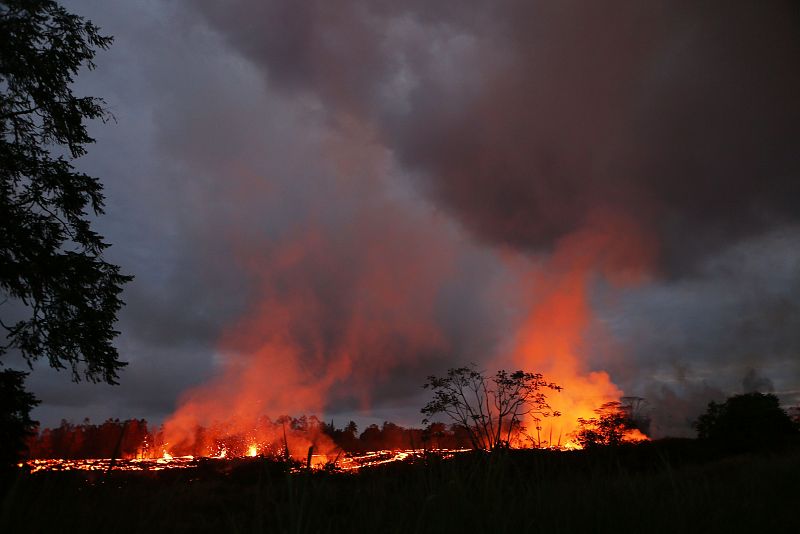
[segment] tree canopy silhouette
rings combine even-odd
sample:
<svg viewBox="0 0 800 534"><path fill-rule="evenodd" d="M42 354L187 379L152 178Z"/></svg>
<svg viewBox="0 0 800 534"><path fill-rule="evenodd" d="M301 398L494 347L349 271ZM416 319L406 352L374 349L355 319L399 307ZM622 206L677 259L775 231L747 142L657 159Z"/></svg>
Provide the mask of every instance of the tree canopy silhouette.
<svg viewBox="0 0 800 534"><path fill-rule="evenodd" d="M103 260L103 251L109 246L93 228L90 216L103 214L104 199L100 180L75 170L70 161L83 155L92 139L87 133L85 120L109 118L101 99L75 96L70 85L81 67L92 68L96 49L107 49L113 38L100 35L98 27L49 0L5 0L0 3L0 287L3 291L0 325L6 334L0 342L0 358L14 350L29 363L43 357L56 369L71 369L73 380L103 381L114 384L123 363L111 341L118 333L114 328L117 313L123 304L119 296L123 285L132 278L120 273L120 268Z"/></svg>
<svg viewBox="0 0 800 534"><path fill-rule="evenodd" d="M561 415L551 409L546 400L545 389L560 391L561 387L545 380L541 374L521 371L508 372L500 369L494 376L487 377L473 366L457 368L451 368L444 377L429 376L423 387L433 391L434 397L420 412L429 417L440 413L444 414L467 431L473 447L490 450L508 445L514 431L521 430L521 417L530 414L537 422L540 418Z"/></svg>
<svg viewBox="0 0 800 534"><path fill-rule="evenodd" d="M733 450L742 451L766 448L782 444L785 439L798 434L798 426L780 406L779 399L774 395L755 392L732 396L722 403L710 402L707 411L698 418L693 425L698 433L698 438L711 441Z"/></svg>
<svg viewBox="0 0 800 534"><path fill-rule="evenodd" d="M30 412L38 403L34 396L24 390L24 378L27 373L6 369L0 372L0 434L0 467L13 465L26 448L26 439L34 434L36 424L30 417Z"/></svg>
<svg viewBox="0 0 800 534"><path fill-rule="evenodd" d="M640 397L624 397L619 401L606 402L599 408L595 410L597 417L591 418L579 418L578 422L581 428L575 436L582 447L587 448L602 446L617 446L632 439L627 435L633 430L639 430L643 435L649 431L650 419L643 411L645 400Z"/></svg>

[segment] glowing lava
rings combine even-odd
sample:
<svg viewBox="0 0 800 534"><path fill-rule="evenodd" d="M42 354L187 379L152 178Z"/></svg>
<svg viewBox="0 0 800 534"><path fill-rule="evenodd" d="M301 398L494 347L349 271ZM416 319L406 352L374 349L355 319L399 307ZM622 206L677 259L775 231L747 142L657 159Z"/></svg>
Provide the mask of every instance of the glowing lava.
<svg viewBox="0 0 800 534"><path fill-rule="evenodd" d="M174 457L168 454L164 457L152 459L37 459L24 462L33 473L71 471L160 471L170 469L179 469L196 468L201 461L234 462L236 458L224 460L220 457L196 458L192 456ZM444 459L452 458L456 454L466 452L471 449L432 449L426 450L413 449L409 450L384 450L371 452L361 455L348 455L334 460L335 467L344 471L355 471L361 469L435 454ZM322 469L328 465L330 459L325 455L313 455L311 461L311 469ZM304 471L302 468L294 468L294 472ZM251 461L248 456L239 461ZM255 444L251 449L256 448Z"/></svg>

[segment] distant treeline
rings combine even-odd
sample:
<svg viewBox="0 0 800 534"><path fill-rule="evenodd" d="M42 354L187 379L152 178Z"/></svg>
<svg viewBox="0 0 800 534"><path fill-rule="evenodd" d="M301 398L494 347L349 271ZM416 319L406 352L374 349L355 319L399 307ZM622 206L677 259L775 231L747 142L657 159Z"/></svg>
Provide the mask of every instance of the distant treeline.
<svg viewBox="0 0 800 534"><path fill-rule="evenodd" d="M30 458L66 458L70 459L91 458L133 458L141 455L153 440L145 419L120 421L119 419L110 419L100 424L93 424L87 419L81 424L76 424L63 420L59 426L53 429L47 428L39 432L28 440L28 453Z"/></svg>
<svg viewBox="0 0 800 534"><path fill-rule="evenodd" d="M355 422L351 421L341 429L312 416L291 417L282 416L273 421L265 417L256 425L267 438L253 438L251 434L237 434L217 425L196 428L193 439L186 445L174 444L168 450L174 454L206 455L211 451L226 451L230 455L244 455L253 442L265 445L258 454L279 454L285 443L294 452L303 455L310 445L316 446L330 440L345 453L361 453L380 450L471 448L472 444L467 430L462 425L434 422L423 428L406 428L390 422L370 425L360 433ZM731 397L722 403L710 402L706 413L700 415L693 425L700 439L734 451L760 450L800 440L800 406L784 411L775 395L754 392ZM146 421L110 419L100 424L92 424L87 418L81 425L63 421L57 428L39 431L28 440L29 458L149 458L162 456L165 448L162 428L150 430ZM581 421L582 429L577 435L583 447L618 445L623 442L623 432L630 428L642 428L636 422L635 413L618 409L619 403L609 403L596 411L598 417Z"/></svg>
<svg viewBox="0 0 800 534"><path fill-rule="evenodd" d="M87 419L79 425L63 420L57 428L45 428L28 440L28 458L66 458L71 459L94 458L121 458L156 457L164 453L161 446L163 442L161 428L151 431L146 420L129 420L109 419L100 424L94 424ZM468 433L461 426L433 423L424 428L406 428L391 422L385 422L380 426L374 423L359 433L356 423L351 421L342 428L338 428L332 423L320 423L314 416L294 418L283 416L279 420L286 421L288 428L296 431L319 424L323 433L332 439L337 446L347 453L359 453L390 449L450 449L471 447ZM197 433L203 433L207 429L199 428Z"/></svg>
<svg viewBox="0 0 800 534"><path fill-rule="evenodd" d="M472 447L468 432L462 426L454 424L448 426L442 423L433 423L424 428L406 428L390 422L385 422L380 426L372 424L359 434L355 423L351 421L342 429L335 428L333 424L323 424L323 430L343 451L355 453L391 449L416 449L420 448L437 449L451 449Z"/></svg>

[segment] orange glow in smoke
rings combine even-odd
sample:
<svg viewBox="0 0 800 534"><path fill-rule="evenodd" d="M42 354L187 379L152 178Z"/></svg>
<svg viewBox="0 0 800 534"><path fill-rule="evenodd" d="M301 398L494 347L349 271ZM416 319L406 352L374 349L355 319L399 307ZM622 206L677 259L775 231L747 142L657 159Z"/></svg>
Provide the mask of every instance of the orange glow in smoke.
<svg viewBox="0 0 800 534"><path fill-rule="evenodd" d="M617 285L639 283L648 272L656 254L643 232L622 217L597 214L585 229L568 236L558 243L555 253L544 266L534 269L528 278L532 282L530 301L534 303L528 312L517 334L512 353L515 365L526 370L535 370L564 388L561 392L548 395L549 405L563 415L557 418L544 420L538 423L530 421L526 423L528 435L545 446L575 447L574 434L578 429L577 419L597 417L594 411L606 402L619 400L624 392L612 382L607 372L588 368L586 354L593 348L584 344L584 337L589 327L594 325L589 300L589 291L594 278L598 274Z"/></svg>
<svg viewBox="0 0 800 534"><path fill-rule="evenodd" d="M171 444L173 454L217 455L220 441L236 435L247 441L241 450L229 450L231 456L245 454L248 443L259 443L261 454L271 454L285 446L295 459L305 461L309 447L321 454L336 455L335 446L316 424L309 429L296 431L277 421L264 422L265 416L276 417L286 414L324 414L327 403L336 395L354 396L363 408L369 407L373 390L387 380L392 369L443 346L443 339L435 320L435 297L449 264L445 251L425 244L426 238L413 226L386 229L382 242L371 243L368 235L359 241L357 262L337 251L337 244L314 230L305 231L265 255L257 251L241 251L241 261L260 285L250 306L240 320L226 329L218 345L219 373L213 380L184 394L176 411L164 423L164 440ZM402 249L393 243L412 243ZM409 266L407 257L419 258ZM208 430L200 435L197 430L201 426Z"/></svg>

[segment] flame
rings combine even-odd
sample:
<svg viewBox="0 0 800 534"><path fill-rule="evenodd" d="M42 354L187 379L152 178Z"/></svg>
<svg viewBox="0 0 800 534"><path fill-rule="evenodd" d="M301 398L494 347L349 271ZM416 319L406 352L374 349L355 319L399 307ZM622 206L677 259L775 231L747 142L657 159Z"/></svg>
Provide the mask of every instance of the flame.
<svg viewBox="0 0 800 534"><path fill-rule="evenodd" d="M329 461L328 455L323 454L316 454L312 455L311 462L311 467L315 469L319 469L325 466Z"/></svg>
<svg viewBox="0 0 800 534"><path fill-rule="evenodd" d="M593 217L592 224L560 241L549 261L528 271L527 278L531 284L529 300L533 303L519 329L512 352L513 362L521 368L543 373L546 379L562 386L564 391L548 394L548 401L552 409L561 412L561 417L538 421L533 419L527 421L528 432L539 446L579 448L573 437L578 428L577 418L591 418L595 416L594 410L606 402L619 400L624 392L613 383L607 371L589 369L586 357L593 348L584 344L584 336L590 326L596 327L589 302L589 292L593 281L598 274L617 285L638 284L649 272L655 258L655 252L643 231L622 216L596 213Z"/></svg>
<svg viewBox="0 0 800 534"><path fill-rule="evenodd" d="M258 454L258 447L253 444L248 447L247 454L247 456L252 457L256 457Z"/></svg>
<svg viewBox="0 0 800 534"><path fill-rule="evenodd" d="M626 431L624 437L624 441L629 442L649 441L651 439L643 433L638 429L634 428Z"/></svg>

